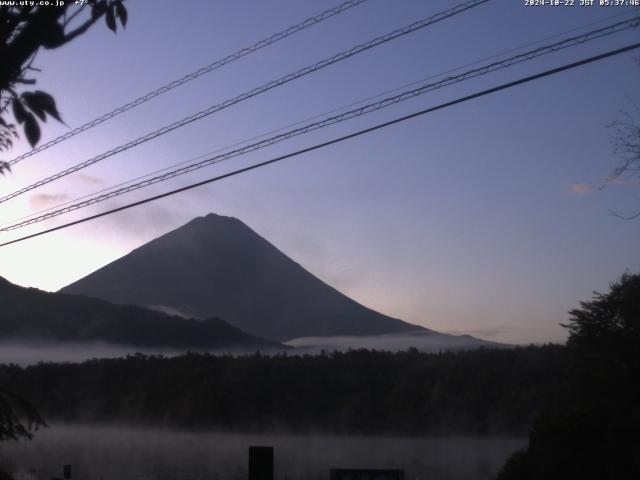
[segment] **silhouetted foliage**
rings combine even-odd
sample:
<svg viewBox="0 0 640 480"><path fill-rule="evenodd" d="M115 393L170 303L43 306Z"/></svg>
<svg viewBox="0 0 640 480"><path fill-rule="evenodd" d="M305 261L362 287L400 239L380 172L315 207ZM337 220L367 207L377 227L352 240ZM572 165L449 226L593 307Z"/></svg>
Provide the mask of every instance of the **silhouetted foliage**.
<svg viewBox="0 0 640 480"><path fill-rule="evenodd" d="M43 419L30 402L19 396L6 390L0 389L0 441L8 440L31 439L32 433L40 427L46 425Z"/></svg>
<svg viewBox="0 0 640 480"><path fill-rule="evenodd" d="M37 144L41 135L39 122L45 122L48 116L62 122L54 99L51 95L41 90L19 92L18 86L32 85L37 82L28 75L39 70L33 67L33 62L40 48L53 49L63 46L84 33L101 18L105 15L108 28L116 32L115 16L119 18L123 28L127 21L127 12L121 0L87 0L82 8L69 1L60 5L42 5L38 2L17 2L13 5L0 5L0 151L10 149L19 136L16 124L8 120L7 115L10 106L15 121L22 129L31 146ZM28 401L5 390L0 390L0 441L8 439L30 438L32 430L45 423ZM6 162L0 160L0 173L4 175L9 166ZM83 10L89 16L75 25L74 21L82 19ZM68 14L71 7L76 9L74 13Z"/></svg>
<svg viewBox="0 0 640 480"><path fill-rule="evenodd" d="M594 292L594 297L592 301L580 303L581 308L570 310L571 320L566 326L570 332L568 345L589 351L621 357L628 362L634 363L638 361L637 355L640 347L640 274L624 274L619 281L611 285L609 293L605 294Z"/></svg>
<svg viewBox="0 0 640 480"><path fill-rule="evenodd" d="M512 457L499 476L499 480L556 479L576 478L593 479L640 479L640 316L640 275L624 274L619 281L612 285L608 294L595 293L591 302L581 302L581 307L570 311L568 351L571 362L568 381L563 390L563 400L559 410L545 412L535 423L530 435L528 448Z"/></svg>
<svg viewBox="0 0 640 480"><path fill-rule="evenodd" d="M31 439L34 431L41 427L46 426L45 421L31 403L22 397L0 387L0 441L27 439ZM14 480L6 465L0 464L0 480Z"/></svg>
<svg viewBox="0 0 640 480"><path fill-rule="evenodd" d="M565 347L547 346L511 349L470 351L457 353L425 354L415 350L399 353L378 352L363 350L314 356L256 355L238 357L191 354L173 358L138 355L120 359L87 361L81 364L41 364L25 368L14 366L0 367L0 380L34 401L51 421L100 423L125 422L141 425L231 431L266 431L420 435L453 433L464 434L525 434L535 416L559 402L558 392L566 377Z"/></svg>
<svg viewBox="0 0 640 480"><path fill-rule="evenodd" d="M18 92L19 88L37 83L30 75L38 70L32 66L39 49L56 49L68 43L84 33L100 19L105 17L107 27L115 33L117 29L116 17L124 28L127 22L127 12L122 0L86 0L82 6L75 5L71 0L59 5L40 5L41 2L15 2L15 5L0 5L0 101L0 151L11 148L14 139L18 138L18 130L16 124L9 121L7 115L10 106L14 120L21 128L32 147L37 144L41 135L39 122L43 122L50 116L62 122L53 97L44 91L39 90ZM9 167L5 162L0 162L0 173Z"/></svg>

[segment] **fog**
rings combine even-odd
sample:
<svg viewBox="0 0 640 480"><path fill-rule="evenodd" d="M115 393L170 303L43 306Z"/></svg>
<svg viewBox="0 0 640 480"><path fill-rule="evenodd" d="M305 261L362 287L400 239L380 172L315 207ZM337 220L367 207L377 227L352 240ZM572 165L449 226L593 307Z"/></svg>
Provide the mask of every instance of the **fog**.
<svg viewBox="0 0 640 480"><path fill-rule="evenodd" d="M234 479L247 478L248 449L249 445L270 445L275 447L275 476L279 479L328 479L331 467L384 468L403 468L408 479L469 480L492 479L510 454L525 445L526 438L397 438L352 436L195 433L129 428L54 425L38 432L32 442L0 443L0 457L11 463L17 480L46 480L62 476L62 464L72 464L74 480L123 480L160 479L165 480Z"/></svg>
<svg viewBox="0 0 640 480"><path fill-rule="evenodd" d="M264 354L274 354L286 351L289 355L318 354L324 351L344 351L363 348L375 350L396 352L414 348L427 353L435 353L448 350L463 350L483 347L508 347L508 345L484 341L465 335L456 336L431 332L418 331L405 333L363 336L306 337L288 341L282 349L275 348L259 349ZM12 340L0 342L0 363L10 363L26 366L42 362L79 362L96 358L115 358L135 354L174 356L183 354L188 350L156 347L148 348L132 345L123 345L100 342L55 342L43 340ZM255 353L256 347L228 348L206 350L210 353L238 355ZM202 350L189 349L193 352L202 352Z"/></svg>
<svg viewBox="0 0 640 480"><path fill-rule="evenodd" d="M183 354L188 350L153 348L146 348L138 346L113 344L102 342L69 342L29 341L22 341L0 342L0 364L14 364L25 366L36 364L40 362L80 362L91 359L106 358L114 358L141 353L147 355L154 355L175 356ZM237 355L254 353L256 349L252 348L240 349L229 348L225 349L208 350L208 352L216 354L230 354ZM274 353L280 350L274 349L263 353ZM196 349L189 349L193 352L203 352Z"/></svg>
<svg viewBox="0 0 640 480"><path fill-rule="evenodd" d="M343 336L321 337L307 337L294 339L284 343L289 346L295 347L298 351L308 353L317 353L323 350L330 351L345 351L349 349L357 349L361 348L373 350L381 350L395 352L414 348L427 353L435 353L447 350L465 350L483 347L508 347L508 345L485 341L466 335L451 335L428 331L414 331L416 332L397 333L367 336Z"/></svg>

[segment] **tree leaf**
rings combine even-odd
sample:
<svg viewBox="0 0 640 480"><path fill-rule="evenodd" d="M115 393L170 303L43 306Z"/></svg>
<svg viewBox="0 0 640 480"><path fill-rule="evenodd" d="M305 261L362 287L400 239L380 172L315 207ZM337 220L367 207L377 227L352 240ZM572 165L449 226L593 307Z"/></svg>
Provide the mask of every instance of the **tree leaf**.
<svg viewBox="0 0 640 480"><path fill-rule="evenodd" d="M28 141L33 148L36 145L40 138L40 129L37 121L34 115L30 113L26 113L26 117L24 123L24 131Z"/></svg>
<svg viewBox="0 0 640 480"><path fill-rule="evenodd" d="M91 15L92 19L95 19L99 17L104 13L105 9L105 3L103 2L96 2L98 3L93 3L91 6Z"/></svg>
<svg viewBox="0 0 640 480"><path fill-rule="evenodd" d="M12 101L13 114L16 120L20 124L24 122L28 113L22 104L20 98L14 97Z"/></svg>
<svg viewBox="0 0 640 480"><path fill-rule="evenodd" d="M107 9L105 17L106 17L106 23L109 29L116 33L117 27L115 17L115 9Z"/></svg>
<svg viewBox="0 0 640 480"><path fill-rule="evenodd" d="M64 42L65 33L64 32L64 26L58 23L50 23L45 26L41 32L42 44L45 48L49 49L53 49L61 46Z"/></svg>
<svg viewBox="0 0 640 480"><path fill-rule="evenodd" d="M60 122L64 123L60 116L56 106L55 99L49 94L42 91L38 90L32 93L36 99L37 103L42 110Z"/></svg>
<svg viewBox="0 0 640 480"><path fill-rule="evenodd" d="M11 167L7 162L1 161L0 162L0 175L1 173L4 177L6 175L4 171L11 172Z"/></svg>
<svg viewBox="0 0 640 480"><path fill-rule="evenodd" d="M126 27L127 22L128 18L128 13L122 1L119 1L115 3L115 11L118 18L119 18L123 28Z"/></svg>
<svg viewBox="0 0 640 480"><path fill-rule="evenodd" d="M39 97L33 92L26 92L22 94L22 98L26 106L34 113L43 121L46 121L46 113L39 101Z"/></svg>

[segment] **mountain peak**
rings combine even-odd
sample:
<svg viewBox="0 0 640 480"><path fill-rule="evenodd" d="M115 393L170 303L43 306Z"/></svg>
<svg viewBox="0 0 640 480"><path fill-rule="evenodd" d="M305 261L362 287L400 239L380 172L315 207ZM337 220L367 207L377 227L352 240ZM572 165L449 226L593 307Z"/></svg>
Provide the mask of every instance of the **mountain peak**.
<svg viewBox="0 0 640 480"><path fill-rule="evenodd" d="M237 220L237 218L229 216L222 215L212 212L211 212L201 218L210 219L230 219Z"/></svg>
<svg viewBox="0 0 640 480"><path fill-rule="evenodd" d="M213 228L222 229L234 226L241 226L248 228L242 221L234 217L222 215L214 213L210 213L203 216L196 217L182 227L168 233L181 232L191 227L204 228L202 229Z"/></svg>
<svg viewBox="0 0 640 480"><path fill-rule="evenodd" d="M195 219L202 219L210 222L217 221L231 221L238 222L242 223L237 218L229 216L222 215L214 213L209 213L203 217L198 217Z"/></svg>
<svg viewBox="0 0 640 480"><path fill-rule="evenodd" d="M197 318L215 317L224 319L247 332L266 338L280 340L311 336L330 335L366 335L416 330L422 328L384 315L362 306L312 275L241 221L235 218L211 213L203 217L198 217L181 227L153 240L114 262L63 289L64 293L81 293L120 304L148 305L163 305Z"/></svg>

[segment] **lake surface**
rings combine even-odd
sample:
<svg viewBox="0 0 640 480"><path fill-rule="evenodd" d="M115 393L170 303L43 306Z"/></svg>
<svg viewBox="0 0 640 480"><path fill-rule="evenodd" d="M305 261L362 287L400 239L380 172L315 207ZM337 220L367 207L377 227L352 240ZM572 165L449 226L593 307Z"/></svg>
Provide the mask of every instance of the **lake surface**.
<svg viewBox="0 0 640 480"><path fill-rule="evenodd" d="M275 478L280 479L329 479L329 468L403 468L407 479L442 480L483 480L493 478L508 456L526 444L526 438L474 438L470 437L416 438L313 435L284 435L197 433L127 428L54 425L38 432L32 442L0 443L0 457L13 465L17 480L49 480L54 477L62 477L62 464L72 464L72 480L186 480L247 479L248 449L249 445L269 445L275 447Z"/></svg>

